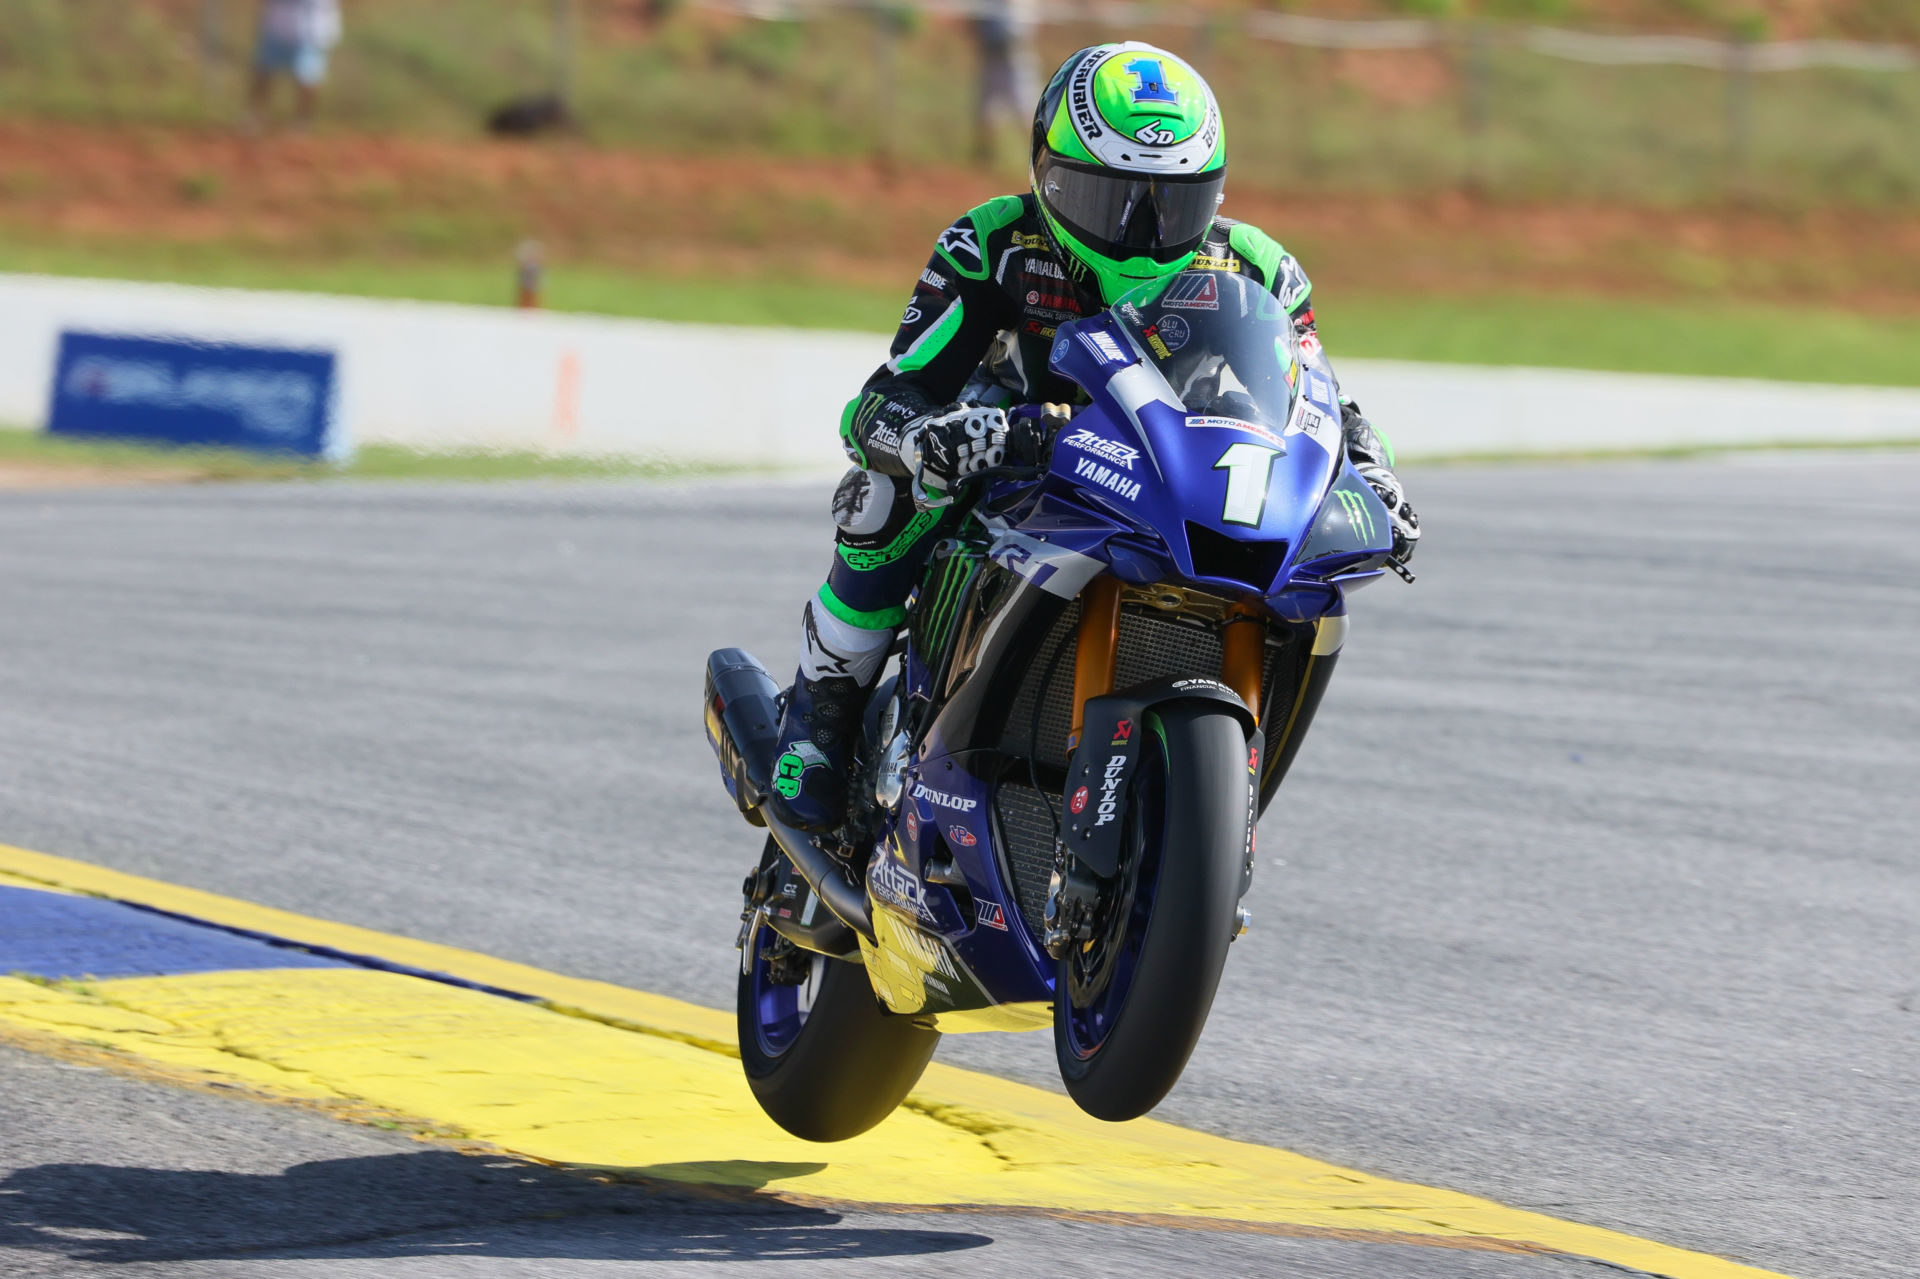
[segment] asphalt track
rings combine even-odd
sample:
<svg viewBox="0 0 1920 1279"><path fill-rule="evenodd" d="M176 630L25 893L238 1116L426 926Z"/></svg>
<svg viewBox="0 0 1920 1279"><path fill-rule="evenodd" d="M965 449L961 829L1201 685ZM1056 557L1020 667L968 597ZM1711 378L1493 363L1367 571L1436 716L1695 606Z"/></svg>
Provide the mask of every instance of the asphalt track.
<svg viewBox="0 0 1920 1279"><path fill-rule="evenodd" d="M1920 460L1904 453L1435 471L1414 477L1432 536L1416 589L1385 583L1358 597L1347 656L1308 749L1263 832L1253 934L1238 945L1207 1038L1161 1118L1806 1276L1911 1275L1920 1165L1920 855L1915 852L1917 558L1904 519L1920 495ZM820 574L824 485L666 489L214 489L0 497L0 840L247 899L719 1006L730 1000L735 887L752 844L714 782L692 707L700 657L723 642L786 656L795 606ZM760 1265L783 1248L876 1273L1030 1264L1064 1272L1535 1275L1578 1263L1003 1217L816 1217L662 1202L426 1149L382 1132L6 1055L0 1267L197 1265L295 1272L305 1256L432 1273L566 1271L579 1261ZM948 1039L941 1058L1046 1085L1051 1046L1036 1037ZM71 1204L112 1185L142 1212L134 1225L74 1224ZM548 1222L542 1194L579 1206Z"/></svg>

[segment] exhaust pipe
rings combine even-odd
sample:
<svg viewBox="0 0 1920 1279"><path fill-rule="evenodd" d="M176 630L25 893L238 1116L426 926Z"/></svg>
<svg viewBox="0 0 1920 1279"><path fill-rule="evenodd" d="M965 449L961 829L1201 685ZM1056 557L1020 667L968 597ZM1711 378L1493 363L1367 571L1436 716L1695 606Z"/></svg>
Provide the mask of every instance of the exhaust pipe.
<svg viewBox="0 0 1920 1279"><path fill-rule="evenodd" d="M817 847L805 833L783 823L763 810L761 814L768 830L798 872L832 913L871 944L876 940L866 896L849 880L841 863Z"/></svg>
<svg viewBox="0 0 1920 1279"><path fill-rule="evenodd" d="M775 819L764 807L778 745L778 687L759 661L741 649L721 649L709 655L704 706L709 741L719 759L728 786L742 812L768 830L796 870L833 914L870 943L876 937L864 891L850 879L842 864L816 846L808 835Z"/></svg>

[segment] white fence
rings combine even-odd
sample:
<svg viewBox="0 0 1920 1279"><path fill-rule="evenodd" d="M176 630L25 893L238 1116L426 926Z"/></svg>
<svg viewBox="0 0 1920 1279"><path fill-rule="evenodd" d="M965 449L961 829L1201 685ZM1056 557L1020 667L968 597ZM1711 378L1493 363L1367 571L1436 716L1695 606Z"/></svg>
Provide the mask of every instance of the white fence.
<svg viewBox="0 0 1920 1279"><path fill-rule="evenodd" d="M0 274L0 424L39 427L46 419L59 334L72 331L333 350L338 360L335 424L350 442L396 444L425 450L490 449L635 456L679 462L822 469L840 466L836 429L842 405L886 356L884 336L682 324L474 307ZM1404 457L1575 452L1731 444L1920 441L1920 391L1341 359L1338 364L1346 389L1389 431Z"/></svg>

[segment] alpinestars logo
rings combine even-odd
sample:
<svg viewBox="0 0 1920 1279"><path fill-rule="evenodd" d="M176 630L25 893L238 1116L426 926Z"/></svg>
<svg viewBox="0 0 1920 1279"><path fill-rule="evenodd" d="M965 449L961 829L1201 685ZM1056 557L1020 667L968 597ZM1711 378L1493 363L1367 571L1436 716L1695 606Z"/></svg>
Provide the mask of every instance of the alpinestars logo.
<svg viewBox="0 0 1920 1279"><path fill-rule="evenodd" d="M916 783L913 793L914 799L923 799L935 806L958 812L971 812L979 806L977 800L953 796L930 788L925 783Z"/></svg>
<svg viewBox="0 0 1920 1279"><path fill-rule="evenodd" d="M940 237L937 243L939 248L945 251L964 273L977 273L982 270L982 260L975 230L971 224L963 220L949 227Z"/></svg>
<svg viewBox="0 0 1920 1279"><path fill-rule="evenodd" d="M845 676L851 674L850 659L829 647L821 637L814 609L814 601L810 600L803 611L803 642L809 667L819 673L811 677L830 676Z"/></svg>
<svg viewBox="0 0 1920 1279"><path fill-rule="evenodd" d="M1118 811L1118 792L1126 767L1125 755L1112 755L1103 771L1100 787L1100 796L1097 806L1097 815L1094 825L1099 827L1116 819Z"/></svg>
<svg viewBox="0 0 1920 1279"><path fill-rule="evenodd" d="M1089 458L1083 458L1075 463L1075 476L1107 489L1128 501L1137 500L1142 490L1142 484Z"/></svg>
<svg viewBox="0 0 1920 1279"><path fill-rule="evenodd" d="M1069 446L1131 471L1140 454L1137 449L1102 437L1090 429L1081 428L1068 437L1064 442Z"/></svg>

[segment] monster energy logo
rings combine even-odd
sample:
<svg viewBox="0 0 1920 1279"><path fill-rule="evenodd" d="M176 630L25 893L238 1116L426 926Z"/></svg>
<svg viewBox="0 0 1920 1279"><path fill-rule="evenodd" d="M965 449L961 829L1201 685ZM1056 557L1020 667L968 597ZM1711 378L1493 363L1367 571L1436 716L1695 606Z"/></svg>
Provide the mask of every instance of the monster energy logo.
<svg viewBox="0 0 1920 1279"><path fill-rule="evenodd" d="M1370 541L1375 535L1373 522L1360 494L1346 489L1338 489L1335 494L1340 500L1349 520L1350 527L1359 532Z"/></svg>
<svg viewBox="0 0 1920 1279"><path fill-rule="evenodd" d="M971 551L960 549L945 560L941 577L926 609L924 629L925 640L924 651L932 654L946 643L959 601L972 575L977 559Z"/></svg>

